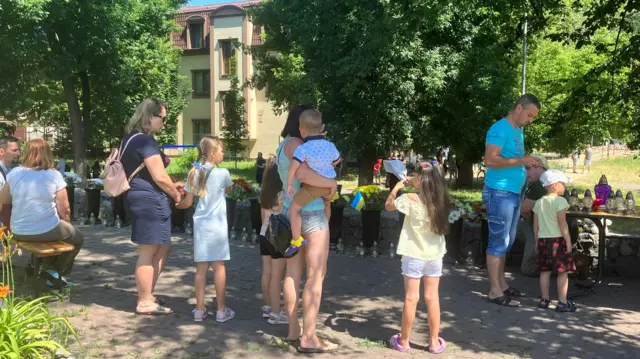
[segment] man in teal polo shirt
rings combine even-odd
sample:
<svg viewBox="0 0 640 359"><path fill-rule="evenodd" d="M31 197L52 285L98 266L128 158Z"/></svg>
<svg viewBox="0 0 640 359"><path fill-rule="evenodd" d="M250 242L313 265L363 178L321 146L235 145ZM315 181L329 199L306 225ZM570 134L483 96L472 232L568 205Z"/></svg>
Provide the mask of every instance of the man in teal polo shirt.
<svg viewBox="0 0 640 359"><path fill-rule="evenodd" d="M508 286L504 272L505 256L512 246L516 236L517 225L520 214L521 191L526 181L525 167L541 166L540 160L533 156L525 156L523 127L531 123L538 114L540 109L540 101L534 96L527 93L518 99L515 106L509 114L491 126L487 133L485 154L484 158L487 169L482 196L487 212L489 231L489 242L486 253L487 266L490 283L490 291L488 297L491 302L500 305L515 307L521 304L512 298L523 296L519 291Z"/></svg>

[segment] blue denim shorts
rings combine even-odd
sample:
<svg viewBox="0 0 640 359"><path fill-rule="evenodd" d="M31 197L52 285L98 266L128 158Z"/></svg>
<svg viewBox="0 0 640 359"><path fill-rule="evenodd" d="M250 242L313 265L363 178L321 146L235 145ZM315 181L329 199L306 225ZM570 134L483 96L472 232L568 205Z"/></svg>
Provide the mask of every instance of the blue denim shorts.
<svg viewBox="0 0 640 359"><path fill-rule="evenodd" d="M520 215L520 195L516 193L484 187L482 191L482 198L486 207L489 231L489 241L486 253L498 257L504 257L506 253L510 250L515 240L516 236L518 220Z"/></svg>
<svg viewBox="0 0 640 359"><path fill-rule="evenodd" d="M315 211L301 211L301 215L302 223L301 233L304 235L308 234L322 230L328 226L328 221L324 213L324 210L319 210ZM283 213L286 213L287 218L289 219L289 208L283 206Z"/></svg>

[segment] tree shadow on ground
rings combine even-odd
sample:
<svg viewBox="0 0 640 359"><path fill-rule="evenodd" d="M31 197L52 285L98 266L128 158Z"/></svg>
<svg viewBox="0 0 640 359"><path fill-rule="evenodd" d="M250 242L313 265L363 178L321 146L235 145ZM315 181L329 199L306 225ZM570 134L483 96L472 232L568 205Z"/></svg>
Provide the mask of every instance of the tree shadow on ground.
<svg viewBox="0 0 640 359"><path fill-rule="evenodd" d="M260 259L258 246L237 241L231 242L232 258L227 265L228 287L228 305L237 312L236 318L226 323L217 323L214 319L195 324L190 314L193 307L193 281L192 240L183 236L175 236L173 251L156 290L177 314L164 317L135 316L134 312L136 297L134 271L136 259L135 247L128 239L129 229L97 228L83 229L87 236L85 247L80 254L71 279L78 285L72 290L70 302L55 304L53 309L68 316L85 344L83 348L72 346L78 358L100 357L111 358L135 357L160 358L283 358L296 356L295 350L277 340L287 335L287 325L270 326L261 318ZM514 275L511 280L514 286L529 294L521 308L507 308L488 303L484 295L488 286L486 272L447 266L441 281L440 294L442 318L441 335L448 343L448 350L442 357L479 357L507 355L536 358L559 357L632 357L640 348L640 339L634 335L639 329L638 298L640 294L640 283L631 269L620 278L607 277L592 295L577 299L580 308L577 313L563 314L536 308L536 298L538 291L537 279ZM399 357L403 355L385 348L388 338L400 330L404 291L399 260L384 258L359 258L331 253L318 321L319 335L340 344L340 350L332 355L336 358ZM412 338L414 352L426 349L428 331L425 304L421 301ZM211 275L207 293L214 293ZM215 302L209 298L209 309L215 312ZM621 282L623 286L609 286L608 282Z"/></svg>

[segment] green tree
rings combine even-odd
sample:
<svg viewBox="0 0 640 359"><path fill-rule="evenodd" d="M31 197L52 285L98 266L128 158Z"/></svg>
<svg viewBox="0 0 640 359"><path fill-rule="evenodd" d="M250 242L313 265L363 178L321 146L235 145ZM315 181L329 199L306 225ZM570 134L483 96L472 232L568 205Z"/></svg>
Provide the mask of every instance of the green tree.
<svg viewBox="0 0 640 359"><path fill-rule="evenodd" d="M640 138L636 135L640 129L640 119L638 112L640 101L640 0L596 0L592 1L575 1L572 8L579 20L576 26L558 29L550 38L588 54L597 61L591 61L584 73L568 79L563 90L564 95L551 119L550 131L560 135L551 143L555 147L561 148L563 143L575 144L575 138L588 142L593 138L597 141L614 137L633 140L631 145L640 146Z"/></svg>
<svg viewBox="0 0 640 359"><path fill-rule="evenodd" d="M459 183L470 184L472 164L482 156L484 134L491 123L507 113L518 95L520 49L524 3L508 1L461 1L453 3L424 0L405 2L350 0L337 4L319 0L294 3L283 0L271 0L252 11L253 21L264 26L265 43L252 51L259 59L256 78L251 82L260 88L266 87L268 96L278 107L285 108L300 102L302 97L320 107L329 132L342 150L359 157L359 180L361 184L371 182L371 168L377 156L391 149L411 147L426 152L441 146L453 146L461 162ZM545 27L548 16L559 6L560 0L538 0L530 2L529 30L533 35Z"/></svg>
<svg viewBox="0 0 640 359"><path fill-rule="evenodd" d="M181 52L169 42L169 34L176 27L172 15L184 1L174 0L127 1L123 0L93 2L76 0L4 0L0 13L0 49L4 55L0 59L0 71L7 75L0 87L0 113L9 118L27 117L31 121L57 122L60 126L69 125L73 134L73 154L75 171L84 177L87 161L87 147L116 144L123 133L123 125L137 103L146 97L160 97L168 102L167 133L160 136L160 142L170 140L175 134L176 116L186 104L184 80L177 75ZM55 106L66 105L67 118L56 111L56 116L45 117L51 113L44 104Z"/></svg>
<svg viewBox="0 0 640 359"><path fill-rule="evenodd" d="M231 69L229 78L231 84L230 89L221 96L224 106L224 113L223 118L225 122L223 128L223 133L227 151L233 154L235 159L235 167L237 167L238 158L246 148L244 143L248 136L247 122L245 118L245 101L242 95L241 88L237 74L237 60L235 56L231 59Z"/></svg>

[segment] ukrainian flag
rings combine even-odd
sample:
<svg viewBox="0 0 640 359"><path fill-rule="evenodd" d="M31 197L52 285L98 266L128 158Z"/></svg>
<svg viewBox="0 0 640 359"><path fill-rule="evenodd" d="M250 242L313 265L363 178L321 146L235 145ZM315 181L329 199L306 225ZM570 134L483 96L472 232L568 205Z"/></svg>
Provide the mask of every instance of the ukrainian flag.
<svg viewBox="0 0 640 359"><path fill-rule="evenodd" d="M364 197L363 196L359 190L355 195L350 205L351 205L351 207L359 211L364 207L365 203Z"/></svg>

